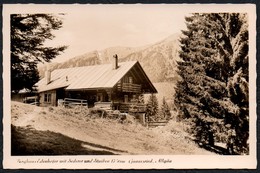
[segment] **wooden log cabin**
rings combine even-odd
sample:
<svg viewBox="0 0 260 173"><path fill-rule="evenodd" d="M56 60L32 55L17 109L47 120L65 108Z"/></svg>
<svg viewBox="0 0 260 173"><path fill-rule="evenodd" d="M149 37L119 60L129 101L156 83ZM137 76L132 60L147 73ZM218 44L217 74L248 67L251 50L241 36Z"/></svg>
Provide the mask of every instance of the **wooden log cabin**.
<svg viewBox="0 0 260 173"><path fill-rule="evenodd" d="M122 110L126 113L129 109L129 105L137 99L140 94L157 93L155 88L149 79L138 61L133 61L118 63L118 59L117 55L114 55L112 64L107 64L91 66L78 67L63 69L57 69L51 72L48 69L45 74L45 77L35 84L38 90L39 96L39 101L41 106L57 106L59 101L67 98L87 100L88 106L90 107L107 104L111 105L111 108L115 110Z"/></svg>

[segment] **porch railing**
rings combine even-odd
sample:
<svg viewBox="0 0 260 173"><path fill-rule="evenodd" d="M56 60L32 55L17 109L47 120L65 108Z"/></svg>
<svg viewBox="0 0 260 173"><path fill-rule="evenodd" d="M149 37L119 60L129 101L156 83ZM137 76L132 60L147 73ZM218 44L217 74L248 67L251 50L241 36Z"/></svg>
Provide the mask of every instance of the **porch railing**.
<svg viewBox="0 0 260 173"><path fill-rule="evenodd" d="M112 108L112 102L95 102L94 105L95 108L98 108L107 110L111 110Z"/></svg>
<svg viewBox="0 0 260 173"><path fill-rule="evenodd" d="M61 106L69 107L76 106L88 106L87 100L79 99L65 98L64 100L60 99L58 101L58 105Z"/></svg>
<svg viewBox="0 0 260 173"><path fill-rule="evenodd" d="M120 103L104 102L95 102L94 105L95 108L98 108L108 110L117 109L121 111L122 112L127 112L138 113L142 113L146 112L146 106L145 104L137 103L130 103L132 102L126 103Z"/></svg>

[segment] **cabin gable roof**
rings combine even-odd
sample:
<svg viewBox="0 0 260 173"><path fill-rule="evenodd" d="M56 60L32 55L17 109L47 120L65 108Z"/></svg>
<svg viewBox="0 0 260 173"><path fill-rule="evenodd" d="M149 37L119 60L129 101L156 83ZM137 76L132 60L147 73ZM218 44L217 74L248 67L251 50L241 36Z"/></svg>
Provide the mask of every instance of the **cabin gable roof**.
<svg viewBox="0 0 260 173"><path fill-rule="evenodd" d="M45 77L35 84L38 88L38 92L41 92L60 88L64 88L67 90L87 90L105 88L113 88L119 80L123 78L128 72L134 69L136 74L140 75L144 81L144 82L149 83L150 89L151 92L155 93L157 92L153 85L143 70L141 66L138 61L131 61L119 63L117 69L113 69L111 64L107 64L91 66L77 67L70 68L64 69L57 69L51 72L51 78L50 82L46 85L46 79Z"/></svg>

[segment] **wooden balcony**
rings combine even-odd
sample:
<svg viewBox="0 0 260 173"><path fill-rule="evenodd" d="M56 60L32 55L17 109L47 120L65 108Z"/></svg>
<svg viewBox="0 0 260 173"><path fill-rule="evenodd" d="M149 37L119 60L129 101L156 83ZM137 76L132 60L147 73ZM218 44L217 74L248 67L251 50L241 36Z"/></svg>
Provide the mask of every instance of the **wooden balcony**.
<svg viewBox="0 0 260 173"><path fill-rule="evenodd" d="M137 93L141 93L141 85L138 84L124 83L122 85L121 91L122 89L122 92L128 92Z"/></svg>

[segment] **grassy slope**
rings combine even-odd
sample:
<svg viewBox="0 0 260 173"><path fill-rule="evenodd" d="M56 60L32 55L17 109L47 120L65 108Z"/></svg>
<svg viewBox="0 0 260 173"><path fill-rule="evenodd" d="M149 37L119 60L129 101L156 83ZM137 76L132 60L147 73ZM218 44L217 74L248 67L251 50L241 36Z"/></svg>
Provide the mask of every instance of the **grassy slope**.
<svg viewBox="0 0 260 173"><path fill-rule="evenodd" d="M198 147L194 142L189 139L189 135L182 131L180 124L172 121L168 126L149 129L130 119L123 123L120 123L117 119L115 120L104 118L100 118L94 115L89 114L87 109L75 109L47 108L38 107L16 102L12 102L12 148L20 147L21 150L16 150L12 153L16 155L23 154L23 155L42 154L94 154L213 154ZM76 146L74 148L70 146Z"/></svg>

